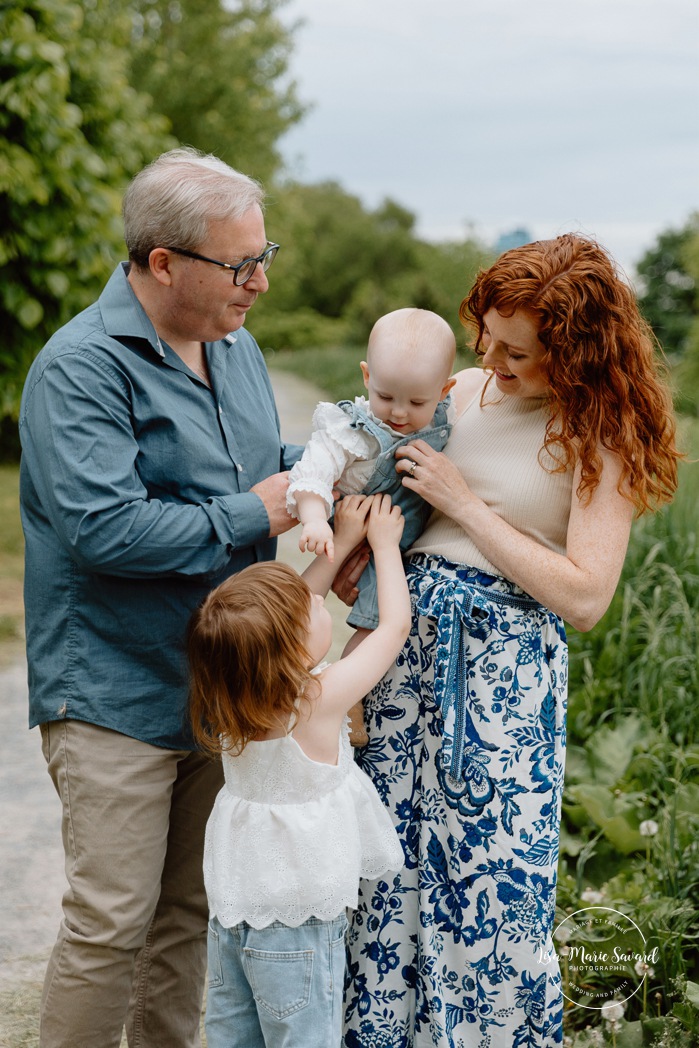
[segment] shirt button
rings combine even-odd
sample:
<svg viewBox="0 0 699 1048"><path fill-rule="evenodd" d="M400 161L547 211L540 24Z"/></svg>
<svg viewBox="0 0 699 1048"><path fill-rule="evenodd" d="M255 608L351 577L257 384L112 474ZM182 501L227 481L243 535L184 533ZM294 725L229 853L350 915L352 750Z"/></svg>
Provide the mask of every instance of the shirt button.
<svg viewBox="0 0 699 1048"><path fill-rule="evenodd" d="M440 434L442 438L446 438L448 434L446 429L443 429Z"/></svg>

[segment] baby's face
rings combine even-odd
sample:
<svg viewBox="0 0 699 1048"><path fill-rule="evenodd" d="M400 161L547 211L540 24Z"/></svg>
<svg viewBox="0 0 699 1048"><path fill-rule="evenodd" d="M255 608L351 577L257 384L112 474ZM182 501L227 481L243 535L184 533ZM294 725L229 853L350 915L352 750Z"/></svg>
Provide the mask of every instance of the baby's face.
<svg viewBox="0 0 699 1048"><path fill-rule="evenodd" d="M438 403L447 394L454 382L441 374L435 375L433 367L422 365L401 368L378 357L372 359L371 371L365 363L361 365L370 408L374 415L402 435L407 435L422 429L431 422Z"/></svg>

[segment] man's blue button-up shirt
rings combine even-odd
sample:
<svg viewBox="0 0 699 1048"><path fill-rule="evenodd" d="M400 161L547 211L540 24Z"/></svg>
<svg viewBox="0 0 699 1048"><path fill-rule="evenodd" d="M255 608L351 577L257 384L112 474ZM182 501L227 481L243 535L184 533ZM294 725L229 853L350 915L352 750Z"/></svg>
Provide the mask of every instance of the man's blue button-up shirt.
<svg viewBox="0 0 699 1048"><path fill-rule="evenodd" d="M33 363L25 385L21 410L21 507L26 546L25 597L30 695L30 726L67 717L90 722L163 747L192 748L185 722L187 679L184 637L189 614L212 587L254 561L274 558L276 549L263 503L249 488L270 475L291 467L303 449L282 444L271 385L257 343L244 329L205 347L212 388L208 388L158 336L127 281L125 266L118 266L97 302L56 332Z"/></svg>

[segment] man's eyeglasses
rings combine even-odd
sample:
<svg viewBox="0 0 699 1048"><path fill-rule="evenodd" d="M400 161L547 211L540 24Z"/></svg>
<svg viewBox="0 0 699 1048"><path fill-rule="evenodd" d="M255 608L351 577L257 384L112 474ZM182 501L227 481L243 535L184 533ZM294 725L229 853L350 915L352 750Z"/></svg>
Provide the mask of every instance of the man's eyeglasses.
<svg viewBox="0 0 699 1048"><path fill-rule="evenodd" d="M228 270L232 272L235 286L242 286L252 278L258 264L262 265L263 271L267 271L276 257L280 245L268 241L265 250L258 256L245 259L236 265L216 260L189 250L175 247L167 247L166 250L197 260L207 262Z"/></svg>

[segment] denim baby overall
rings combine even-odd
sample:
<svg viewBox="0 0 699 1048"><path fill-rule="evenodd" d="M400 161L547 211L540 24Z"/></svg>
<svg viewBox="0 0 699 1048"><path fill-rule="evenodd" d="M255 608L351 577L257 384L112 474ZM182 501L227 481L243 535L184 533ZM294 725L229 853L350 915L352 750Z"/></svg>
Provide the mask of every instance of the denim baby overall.
<svg viewBox="0 0 699 1048"><path fill-rule="evenodd" d="M379 424L352 401L342 401L337 404L351 419L350 428L365 430L378 441L379 449L374 470L362 491L363 494L389 493L393 503L400 506L405 520L400 547L403 552L413 544L423 530L432 508L415 492L403 486L401 473L396 472L395 450L416 440L423 440L438 452L443 449L451 431L451 425L447 420L447 410L450 398L439 402L430 425L403 437L391 434L385 424ZM373 556L358 582L359 594L346 622L354 628L375 629L378 624L378 609L376 575Z"/></svg>

